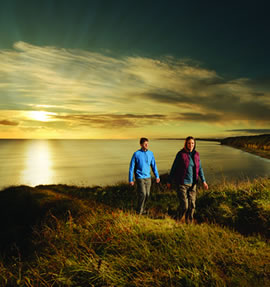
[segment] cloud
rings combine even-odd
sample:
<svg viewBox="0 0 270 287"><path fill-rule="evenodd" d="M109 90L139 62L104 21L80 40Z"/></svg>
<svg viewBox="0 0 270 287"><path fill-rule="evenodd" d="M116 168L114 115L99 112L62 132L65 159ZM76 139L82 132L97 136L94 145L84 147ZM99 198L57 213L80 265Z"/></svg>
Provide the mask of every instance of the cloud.
<svg viewBox="0 0 270 287"><path fill-rule="evenodd" d="M146 98L153 101L172 106L176 106L181 109L189 109L190 112L195 110L198 115L204 114L205 116L199 118L203 121L209 121L215 113L220 115L215 120L228 121L233 121L237 120L244 121L249 121L270 122L270 87L265 79L256 80L244 78L229 80L224 79L215 72L204 69L198 66L190 66L190 64L184 61L175 61L174 63L154 61L147 62L145 58L138 61L132 60L133 66L129 71L140 77L147 85L149 89L136 96L142 99ZM185 120L194 120L193 116ZM206 116L208 113L210 117Z"/></svg>
<svg viewBox="0 0 270 287"><path fill-rule="evenodd" d="M269 91L270 87L270 76L263 76L265 77L261 77L253 79L249 79L247 80L247 84L251 87L255 89L268 89Z"/></svg>
<svg viewBox="0 0 270 287"><path fill-rule="evenodd" d="M21 42L19 42L14 45L15 50L9 51L2 51L0 54L0 70L2 87L0 84L0 97L5 99L4 103L13 103L14 106L21 103L26 105L36 103L41 104L60 105L75 111L87 109L94 101L97 105L110 104L119 97L115 94L111 98L111 91L115 90L114 86L118 85L119 73L117 72L123 64L120 60L94 53L74 50L70 51L53 47L40 47ZM80 104L80 101L84 103L88 101L89 105L84 106Z"/></svg>
<svg viewBox="0 0 270 287"><path fill-rule="evenodd" d="M12 50L0 50L0 90L1 110L42 110L59 114L55 118L73 125L77 124L103 128L136 127L146 124L162 124L166 122L202 122L212 124L222 123L230 126L235 121L248 123L253 126L257 124L265 126L269 125L270 119L270 87L268 78L254 79L245 78L227 79L221 76L215 71L204 68L194 61L177 59L172 57L165 57L157 59L145 58L136 56L117 58L108 53L104 54L76 49L62 49L57 47L37 46L22 42L16 42Z"/></svg>
<svg viewBox="0 0 270 287"><path fill-rule="evenodd" d="M6 120L0 120L0 125L13 126L18 126L19 124L20 123L12 121Z"/></svg>
<svg viewBox="0 0 270 287"><path fill-rule="evenodd" d="M94 115L73 115L55 116L54 118L58 120L62 120L71 122L71 124L80 125L84 125L96 128L107 128L105 129L114 128L125 128L138 127L149 124L152 122L163 121L167 118L165 115L154 114L150 115L126 114L119 115L113 114L98 114Z"/></svg>
<svg viewBox="0 0 270 287"><path fill-rule="evenodd" d="M203 110L205 114L221 113L225 116L219 118L223 120L226 118L228 121L233 120L253 120L270 122L270 105L266 96L266 94L260 93L259 95L255 94L251 91L246 92L243 86L243 92L240 85L239 91L235 92L231 91L235 84L231 84L227 83L222 87L215 86L211 89L205 87L201 87L201 91L197 91L190 87L190 91L186 94L168 91L167 92L161 91L143 93L139 96L142 98L147 98L151 100L170 105L175 105L180 108L188 107L192 110L202 111ZM262 99L258 99L259 96Z"/></svg>
<svg viewBox="0 0 270 287"><path fill-rule="evenodd" d="M183 113L178 116L173 119L182 121L203 122L213 123L218 122L224 120L225 120L224 116L222 115L211 113L213 114L208 113L204 114L200 113Z"/></svg>
<svg viewBox="0 0 270 287"><path fill-rule="evenodd" d="M116 128L120 129L122 128L141 127L149 125L153 125L162 124L174 121L181 122L185 122L189 121L194 122L202 121L205 122L212 123L223 120L225 118L221 115L217 114L186 113L182 113L178 114L173 114L169 115L163 114L124 114L120 115L114 114L107 114L79 115L64 115L51 117L52 119L65 121L69 121L73 125L83 125L90 126L96 128Z"/></svg>

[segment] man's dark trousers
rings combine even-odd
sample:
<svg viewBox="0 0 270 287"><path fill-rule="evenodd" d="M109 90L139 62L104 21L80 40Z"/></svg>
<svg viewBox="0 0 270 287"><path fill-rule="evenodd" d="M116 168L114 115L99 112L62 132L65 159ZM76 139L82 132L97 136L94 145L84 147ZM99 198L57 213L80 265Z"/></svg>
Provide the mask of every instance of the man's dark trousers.
<svg viewBox="0 0 270 287"><path fill-rule="evenodd" d="M139 214L141 214L145 213L145 209L146 203L150 195L151 182L151 178L143 178L139 179L136 179L137 184L138 198L138 203L136 212Z"/></svg>

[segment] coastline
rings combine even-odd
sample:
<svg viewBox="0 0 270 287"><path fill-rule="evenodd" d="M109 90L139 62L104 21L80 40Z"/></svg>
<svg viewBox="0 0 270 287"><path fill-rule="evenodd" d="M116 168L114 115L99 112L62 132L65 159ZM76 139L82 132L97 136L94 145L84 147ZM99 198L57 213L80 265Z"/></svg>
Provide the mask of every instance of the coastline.
<svg viewBox="0 0 270 287"><path fill-rule="evenodd" d="M263 158L270 159L270 150L257 150L249 148L242 147L226 144L224 144L224 145L241 150L245 152L249 152L248 153L256 155Z"/></svg>
<svg viewBox="0 0 270 287"><path fill-rule="evenodd" d="M224 139L220 141L221 144L233 147L249 153L259 156L263 158L270 159L270 136L269 134L265 134L263 135L251 136L247 136L229 137Z"/></svg>
<svg viewBox="0 0 270 287"><path fill-rule="evenodd" d="M256 155L263 158L270 159L270 148L268 149L264 149L254 148L243 146L239 146L239 143L235 144L234 143L234 142L245 137L235 137L233 138L218 139L208 138L196 138L196 141L201 141L218 142L222 145L224 145L232 147L254 155ZM183 138L158 138L158 140L186 140ZM247 142L245 145L251 146L253 145L248 145ZM231 141L226 141L229 139ZM256 137L255 135L254 138Z"/></svg>

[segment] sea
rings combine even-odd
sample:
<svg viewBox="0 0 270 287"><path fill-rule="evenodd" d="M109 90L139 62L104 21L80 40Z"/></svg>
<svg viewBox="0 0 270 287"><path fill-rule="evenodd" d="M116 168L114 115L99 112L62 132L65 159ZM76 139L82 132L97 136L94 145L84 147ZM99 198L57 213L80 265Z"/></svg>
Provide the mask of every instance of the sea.
<svg viewBox="0 0 270 287"><path fill-rule="evenodd" d="M128 173L130 160L134 152L140 148L138 140L42 140L2 139L0 142L0 189L16 185L25 185L34 186L48 184L64 184L82 186L105 186L128 182ZM197 141L196 149L200 154L201 162L206 179L209 184L213 183L236 180L247 180L259 177L270 177L270 160L230 147L222 145L218 142L208 141ZM154 153L158 169L160 174L164 174L169 172L177 152L184 146L184 140L149 140L149 149Z"/></svg>

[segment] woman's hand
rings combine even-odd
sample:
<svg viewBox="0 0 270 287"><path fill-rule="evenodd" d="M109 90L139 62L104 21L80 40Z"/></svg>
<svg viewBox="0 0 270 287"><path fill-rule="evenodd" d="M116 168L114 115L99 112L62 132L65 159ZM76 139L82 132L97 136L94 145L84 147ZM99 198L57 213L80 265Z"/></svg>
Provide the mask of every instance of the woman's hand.
<svg viewBox="0 0 270 287"><path fill-rule="evenodd" d="M203 182L204 189L208 190L208 184L205 182Z"/></svg>

